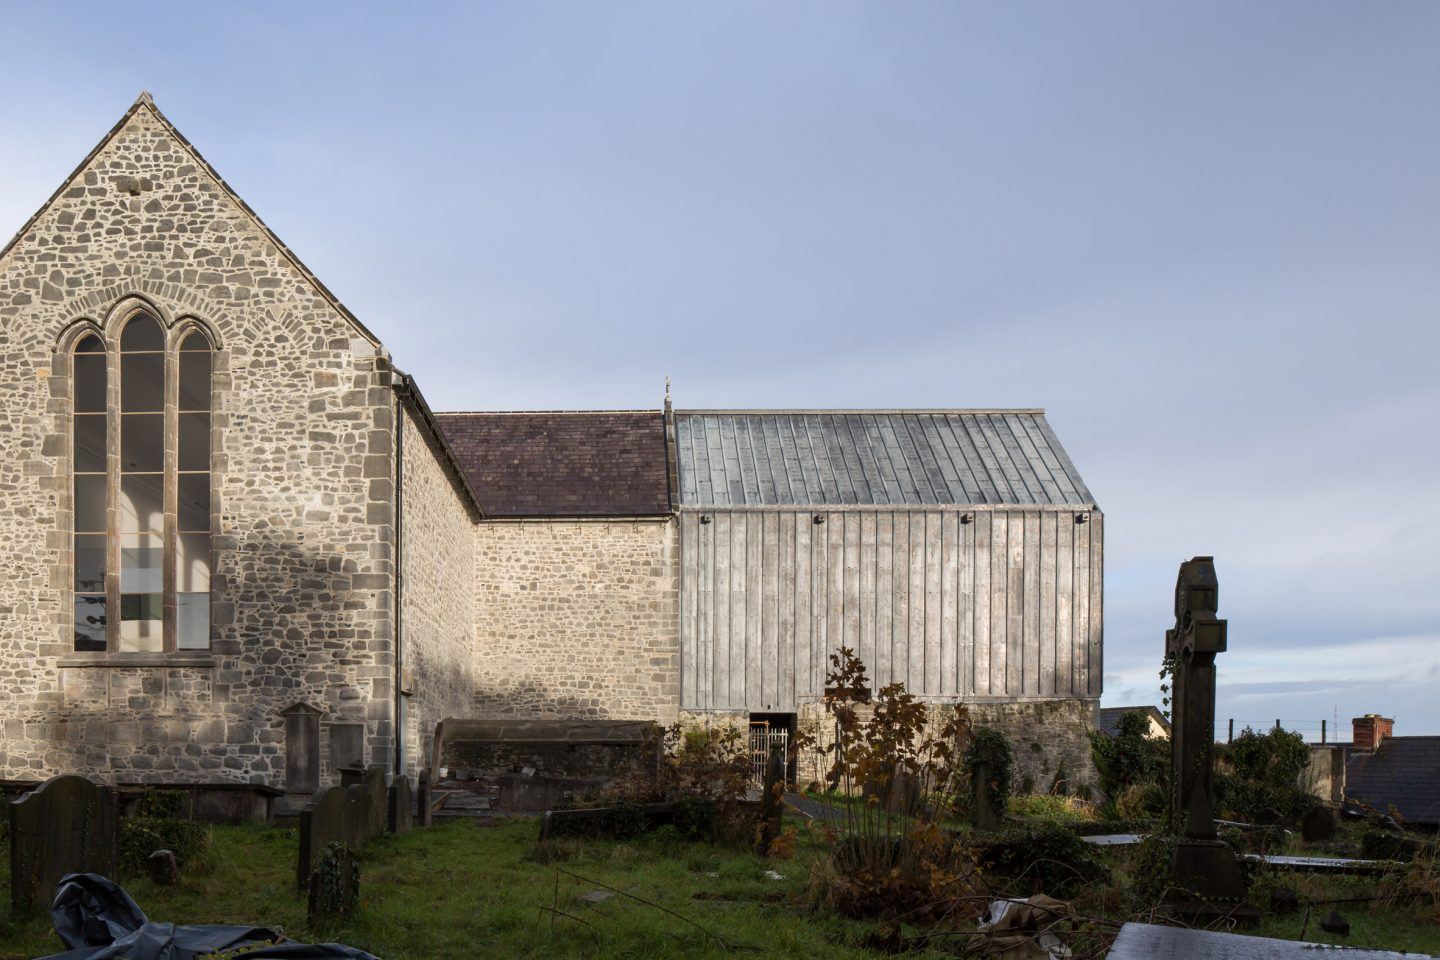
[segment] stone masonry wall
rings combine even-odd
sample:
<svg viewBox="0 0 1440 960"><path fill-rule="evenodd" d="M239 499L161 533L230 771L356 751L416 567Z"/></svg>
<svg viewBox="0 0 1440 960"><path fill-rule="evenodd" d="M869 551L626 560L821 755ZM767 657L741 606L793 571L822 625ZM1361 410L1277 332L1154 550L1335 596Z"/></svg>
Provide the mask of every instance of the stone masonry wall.
<svg viewBox="0 0 1440 960"><path fill-rule="evenodd" d="M476 678L475 715L561 719L598 718L673 721L678 707L678 545L674 521L559 521L481 522L476 529Z"/></svg>
<svg viewBox="0 0 1440 960"><path fill-rule="evenodd" d="M1091 756L1088 731L1094 728L1095 701L1075 699L1003 702L981 701L966 703L973 726L988 726L998 730L1007 738L1014 758L1012 788L1015 793L1050 793L1060 779L1062 792L1083 797L1097 797L1098 783ZM833 758L828 752L835 742L834 722L819 702L802 704L795 720L800 731L817 739L819 750L798 758L797 778L803 787L811 781L823 782ZM741 712L682 712L680 723L697 727L744 730L750 718Z"/></svg>
<svg viewBox="0 0 1440 960"><path fill-rule="evenodd" d="M402 618L401 658L412 688L405 707L405 772L414 777L420 768L428 765L436 724L446 717L467 716L471 710L474 690L474 602L468 586L474 574L476 540L473 521L439 454L419 427L414 413L407 405L402 420L403 437L402 566L401 608Z"/></svg>
<svg viewBox="0 0 1440 960"><path fill-rule="evenodd" d="M0 693L0 778L38 778L65 771L118 780L231 780L283 784L283 708L300 701L319 708L323 725L338 721L364 723L369 759L383 761L390 753L392 503L383 483L393 466L392 401L386 358L228 193L144 100L0 261L0 509L6 530L0 544ZM88 318L112 336L137 305L156 313L167 327L194 316L217 335L213 456L212 648L205 652L117 656L75 653L72 646L69 358L57 351L66 330Z"/></svg>

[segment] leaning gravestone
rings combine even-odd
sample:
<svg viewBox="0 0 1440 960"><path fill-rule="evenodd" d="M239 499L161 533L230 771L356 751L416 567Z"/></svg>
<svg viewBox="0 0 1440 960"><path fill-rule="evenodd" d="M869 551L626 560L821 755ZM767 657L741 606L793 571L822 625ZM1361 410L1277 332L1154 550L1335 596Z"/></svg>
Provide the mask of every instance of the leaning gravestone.
<svg viewBox="0 0 1440 960"><path fill-rule="evenodd" d="M20 916L39 906L48 906L62 877L71 873L95 873L113 877L117 866L118 805L114 790L79 776L69 775L54 777L9 805L9 820L12 912Z"/></svg>
<svg viewBox="0 0 1440 960"><path fill-rule="evenodd" d="M388 829L391 834L402 834L409 832L414 827L414 801L408 778L404 776L396 777L389 789L388 810Z"/></svg>
<svg viewBox="0 0 1440 960"><path fill-rule="evenodd" d="M1166 654L1173 666L1173 726L1171 742L1171 778L1172 790L1169 832L1175 837L1170 868L1170 886L1176 897L1170 908L1183 919L1198 920L1226 917L1245 923L1258 921L1258 910L1245 902L1246 886L1235 852L1218 837L1214 816L1213 789L1216 655L1227 650L1227 621L1216 616L1218 608L1218 583L1212 557L1196 557L1180 565L1175 591L1175 627L1166 631Z"/></svg>
<svg viewBox="0 0 1440 960"><path fill-rule="evenodd" d="M991 798L992 794L990 787L992 778L989 764L981 761L974 765L971 787L971 819L974 829L982 831L993 831L999 828L1001 821L1000 813L996 810Z"/></svg>

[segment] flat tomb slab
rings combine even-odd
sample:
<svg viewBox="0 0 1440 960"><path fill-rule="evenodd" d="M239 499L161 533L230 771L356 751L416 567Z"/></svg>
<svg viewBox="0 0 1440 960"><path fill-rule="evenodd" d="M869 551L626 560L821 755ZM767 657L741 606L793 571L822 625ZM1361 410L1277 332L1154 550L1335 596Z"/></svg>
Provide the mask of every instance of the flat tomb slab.
<svg viewBox="0 0 1440 960"><path fill-rule="evenodd" d="M1427 960L1427 955L1380 950L1372 950L1276 939L1138 923L1125 923L1107 956L1108 960L1311 960L1332 954L1350 960Z"/></svg>
<svg viewBox="0 0 1440 960"><path fill-rule="evenodd" d="M1253 862L1261 862L1273 867L1301 872L1332 873L1336 874L1363 875L1382 873L1398 865L1394 861L1299 856L1246 854L1243 858Z"/></svg>
<svg viewBox="0 0 1440 960"><path fill-rule="evenodd" d="M1082 841L1098 846L1126 846L1139 844L1145 839L1144 835L1129 833L1131 834L1108 834L1081 836Z"/></svg>

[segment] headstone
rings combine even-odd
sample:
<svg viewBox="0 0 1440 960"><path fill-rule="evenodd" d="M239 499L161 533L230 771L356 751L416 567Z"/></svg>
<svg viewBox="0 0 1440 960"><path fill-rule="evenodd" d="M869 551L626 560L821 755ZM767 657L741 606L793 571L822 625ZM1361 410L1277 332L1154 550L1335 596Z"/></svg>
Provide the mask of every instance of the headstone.
<svg viewBox="0 0 1440 960"><path fill-rule="evenodd" d="M1170 832L1178 834L1171 860L1171 889L1180 892L1171 909L1185 918L1195 920L1223 917L1248 923L1258 921L1258 910L1244 902L1246 888L1240 865L1232 849L1218 838L1214 816L1213 789L1216 655L1227 648L1227 621L1218 617L1218 583L1212 557L1196 557L1181 564L1175 588L1175 626L1166 632L1166 654L1173 664Z"/></svg>
<svg viewBox="0 0 1440 960"><path fill-rule="evenodd" d="M359 896L359 875L354 852L340 843L332 843L321 852L314 870L310 876L308 887L308 916L313 921L328 917L341 916L351 913L357 904Z"/></svg>
<svg viewBox="0 0 1440 960"><path fill-rule="evenodd" d="M773 842L781 836L782 827L785 762L784 747L777 741L770 744L761 796L760 825L757 840L757 850L762 855L767 855Z"/></svg>
<svg viewBox="0 0 1440 960"><path fill-rule="evenodd" d="M329 723L330 755L332 767L336 769L350 768L363 769L365 765L364 751L365 727L364 723Z"/></svg>
<svg viewBox="0 0 1440 960"><path fill-rule="evenodd" d="M1272 891L1271 898L1271 910L1276 913L1290 913L1298 910L1300 902L1297 892L1287 887L1279 887Z"/></svg>
<svg viewBox="0 0 1440 960"><path fill-rule="evenodd" d="M312 792L318 788L320 775L320 733L319 720L321 713L316 707L298 702L283 710L285 746L285 785L287 790L299 792Z"/></svg>
<svg viewBox="0 0 1440 960"><path fill-rule="evenodd" d="M117 866L118 806L114 790L76 775L53 777L9 805L11 911L20 916L37 907L48 907L61 879L65 874L90 872L114 877Z"/></svg>
<svg viewBox="0 0 1440 960"><path fill-rule="evenodd" d="M309 888L311 875L320 853L333 842L347 843L348 833L349 787L333 786L319 793L303 810L300 815L299 848L297 867L297 886L301 891Z"/></svg>
<svg viewBox="0 0 1440 960"><path fill-rule="evenodd" d="M167 849L161 849L154 852L147 857L147 870L152 881L159 885L166 886L172 886L180 883L180 872L178 863L173 852Z"/></svg>
<svg viewBox="0 0 1440 960"><path fill-rule="evenodd" d="M402 834L409 832L414 827L414 800L408 777L401 776L396 778L389 788L388 807L388 829L391 834Z"/></svg>
<svg viewBox="0 0 1440 960"><path fill-rule="evenodd" d="M1329 808L1322 806L1317 806L1312 808L1303 815L1300 822L1302 838L1308 842L1328 841L1334 838L1336 830L1336 822L1334 814Z"/></svg>
<svg viewBox="0 0 1440 960"><path fill-rule="evenodd" d="M1325 931L1340 936L1348 936L1350 932L1350 925L1347 919L1333 908L1320 923L1320 928Z"/></svg>
<svg viewBox="0 0 1440 960"><path fill-rule="evenodd" d="M997 811L991 801L991 795L989 787L991 776L990 766L983 761L976 763L973 769L971 819L974 829L982 831L992 831L999 828L1001 821L1001 812Z"/></svg>
<svg viewBox="0 0 1440 960"><path fill-rule="evenodd" d="M388 826L388 796L386 767L375 765L367 769L361 784L365 794L365 809L366 823L361 844L385 833ZM360 845L356 845L353 849L358 850Z"/></svg>
<svg viewBox="0 0 1440 960"><path fill-rule="evenodd" d="M418 825L422 827L428 827L433 825L433 790L431 769L427 767L420 771L416 790Z"/></svg>

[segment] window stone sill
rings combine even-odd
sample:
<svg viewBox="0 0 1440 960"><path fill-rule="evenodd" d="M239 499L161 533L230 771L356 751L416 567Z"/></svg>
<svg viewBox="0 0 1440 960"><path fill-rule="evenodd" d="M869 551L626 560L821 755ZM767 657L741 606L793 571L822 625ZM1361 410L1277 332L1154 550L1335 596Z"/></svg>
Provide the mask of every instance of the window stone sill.
<svg viewBox="0 0 1440 960"><path fill-rule="evenodd" d="M179 667L212 668L217 664L212 652L192 651L168 653L73 653L59 659L57 665L61 668L117 667Z"/></svg>

